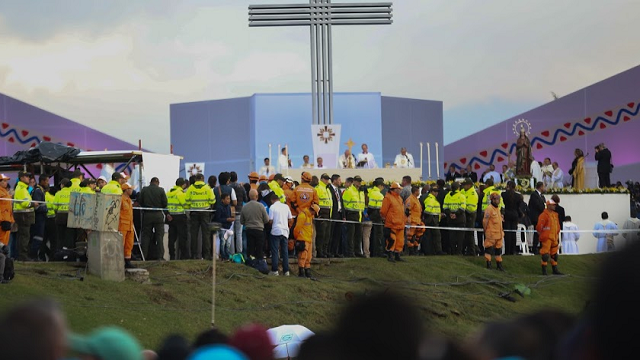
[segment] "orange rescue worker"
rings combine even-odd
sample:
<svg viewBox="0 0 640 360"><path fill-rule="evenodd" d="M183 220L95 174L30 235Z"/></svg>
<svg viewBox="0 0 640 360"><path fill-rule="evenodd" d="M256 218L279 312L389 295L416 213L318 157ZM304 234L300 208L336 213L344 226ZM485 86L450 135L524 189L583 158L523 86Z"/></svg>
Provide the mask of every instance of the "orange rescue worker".
<svg viewBox="0 0 640 360"><path fill-rule="evenodd" d="M384 235L386 242L387 260L391 262L406 261L399 256L404 246L404 239L405 217L403 201L400 195L402 188L396 181L391 186L389 191L383 200L380 214L384 222Z"/></svg>
<svg viewBox="0 0 640 360"><path fill-rule="evenodd" d="M4 174L0 174L0 222L4 223L0 231L0 242L5 246L9 245L10 234L11 224L15 222L12 209L13 204L11 201L12 197L9 193L7 189L8 181L11 179Z"/></svg>
<svg viewBox="0 0 640 360"><path fill-rule="evenodd" d="M502 256L501 258L504 237L503 222L503 217L500 211L500 206L501 196L496 193L490 193L490 205L485 210L483 219L484 237L484 253L487 269L491 269L492 257L494 254L497 266L497 270L504 271L502 264Z"/></svg>
<svg viewBox="0 0 640 360"><path fill-rule="evenodd" d="M301 184L294 189L292 193L288 197L288 202L290 205L292 213L295 216L296 213L301 211L305 208L310 208L313 204L318 205L319 203L319 198L317 193L314 188L310 184L312 179L312 175L308 172L303 172L301 178Z"/></svg>
<svg viewBox="0 0 640 360"><path fill-rule="evenodd" d="M118 230L123 235L124 247L125 269L137 268L131 263L131 258L134 241L133 211L132 201L130 197L134 189L127 183L124 183L120 186L123 192L120 213L120 220Z"/></svg>
<svg viewBox="0 0 640 360"><path fill-rule="evenodd" d="M558 217L558 215L555 211L556 205L555 201L549 199L546 203L546 209L540 214L536 228L537 233L538 231L541 246L540 250L541 260L542 274L547 276L547 263L550 259L554 275L564 275L557 269L558 251L558 243L560 228Z"/></svg>
<svg viewBox="0 0 640 360"><path fill-rule="evenodd" d="M298 261L299 277L311 278L310 265L312 257L313 225L313 218L319 213L320 207L316 204L314 204L309 207L302 208L299 213L293 233L296 240L296 250L298 254Z"/></svg>
<svg viewBox="0 0 640 360"><path fill-rule="evenodd" d="M408 251L409 255L418 255L418 247L420 243L420 239L424 233L426 229L414 226L424 226L422 219L422 207L418 198L421 189L417 186L411 186L411 195L405 200L405 207L407 216L407 225L410 225L406 233Z"/></svg>

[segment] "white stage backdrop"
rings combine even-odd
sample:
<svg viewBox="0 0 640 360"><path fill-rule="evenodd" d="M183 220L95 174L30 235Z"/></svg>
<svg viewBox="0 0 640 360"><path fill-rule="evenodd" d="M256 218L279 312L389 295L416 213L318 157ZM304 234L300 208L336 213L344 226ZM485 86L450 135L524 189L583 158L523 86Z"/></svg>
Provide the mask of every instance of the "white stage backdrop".
<svg viewBox="0 0 640 360"><path fill-rule="evenodd" d="M149 153L144 152L143 155L143 187L149 185L149 181L154 177L158 178L160 182L160 186L164 188L167 192L175 185L175 181L179 176L180 160L180 156Z"/></svg>

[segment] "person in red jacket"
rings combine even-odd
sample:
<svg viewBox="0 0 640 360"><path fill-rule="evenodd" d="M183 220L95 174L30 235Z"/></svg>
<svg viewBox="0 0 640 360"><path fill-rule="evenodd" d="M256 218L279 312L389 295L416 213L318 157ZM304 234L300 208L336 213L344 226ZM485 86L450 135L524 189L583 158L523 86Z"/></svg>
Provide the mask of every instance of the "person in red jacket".
<svg viewBox="0 0 640 360"><path fill-rule="evenodd" d="M542 274L547 276L547 264L550 259L554 275L564 275L557 269L558 253L558 242L560 229L559 227L558 214L555 212L556 204L552 199L546 201L546 208L540 215L536 226L536 230L539 234L541 247L540 251L541 259Z"/></svg>
<svg viewBox="0 0 640 360"><path fill-rule="evenodd" d="M404 246L404 231L406 219L405 214L403 201L400 195L402 188L398 183L394 182L391 186L382 203L380 214L384 222L384 236L386 240L386 249L388 257L387 260L391 262L404 261L400 256Z"/></svg>

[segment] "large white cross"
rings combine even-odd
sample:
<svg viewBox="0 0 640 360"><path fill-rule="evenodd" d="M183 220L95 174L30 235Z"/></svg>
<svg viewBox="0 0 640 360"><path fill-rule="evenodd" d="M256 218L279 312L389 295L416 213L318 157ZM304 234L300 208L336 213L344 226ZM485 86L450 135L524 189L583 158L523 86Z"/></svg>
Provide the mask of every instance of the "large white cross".
<svg viewBox="0 0 640 360"><path fill-rule="evenodd" d="M312 96L313 124L333 124L333 95L331 25L383 25L392 24L392 3L331 3L331 0L309 0L309 4L289 4L253 5L249 6L249 27L298 26L310 26Z"/></svg>

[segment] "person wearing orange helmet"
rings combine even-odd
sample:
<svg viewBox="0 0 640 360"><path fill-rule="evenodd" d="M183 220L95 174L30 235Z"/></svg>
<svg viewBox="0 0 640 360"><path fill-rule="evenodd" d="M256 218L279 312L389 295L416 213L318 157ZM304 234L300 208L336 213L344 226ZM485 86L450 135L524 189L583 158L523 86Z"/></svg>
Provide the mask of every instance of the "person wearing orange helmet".
<svg viewBox="0 0 640 360"><path fill-rule="evenodd" d="M557 269L558 253L558 243L560 228L558 217L558 214L555 212L556 202L551 199L546 201L546 208L540 215L536 226L536 230L539 234L540 242L541 246L540 250L541 260L542 274L547 276L547 262L551 262L554 275L564 275Z"/></svg>
<svg viewBox="0 0 640 360"><path fill-rule="evenodd" d="M484 213L483 221L484 235L484 256L486 260L486 268L491 270L492 256L494 254L498 271L504 271L502 264L502 250L504 238L503 222L504 218L500 211L500 206L501 196L497 193L490 193L490 206L487 207Z"/></svg>

